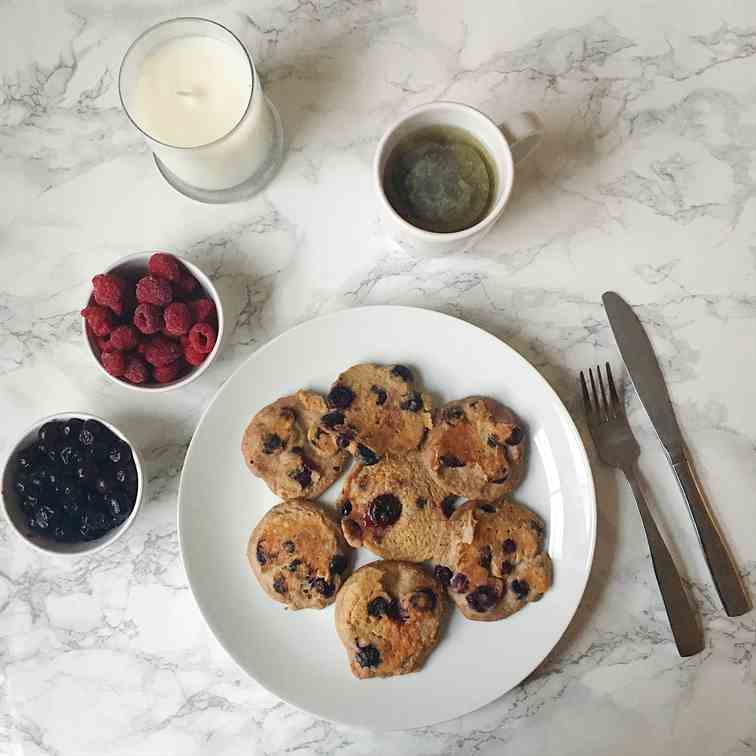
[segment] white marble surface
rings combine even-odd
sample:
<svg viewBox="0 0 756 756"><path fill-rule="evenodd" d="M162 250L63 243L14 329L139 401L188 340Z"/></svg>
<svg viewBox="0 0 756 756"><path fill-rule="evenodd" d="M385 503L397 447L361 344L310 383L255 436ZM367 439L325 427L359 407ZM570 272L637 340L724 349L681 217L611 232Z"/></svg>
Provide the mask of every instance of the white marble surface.
<svg viewBox="0 0 756 756"><path fill-rule="evenodd" d="M703 618L707 646L701 656L682 662L675 654L635 507L623 480L596 464L600 512L599 548L585 599L565 638L529 680L479 712L429 729L377 736L331 725L282 704L238 670L214 641L193 604L178 555L175 515L177 482L188 441L203 406L236 365L273 335L316 314L364 303L415 304L450 312L487 328L521 350L574 408L575 371L601 359L620 364L599 300L604 289L615 288L636 305L657 346L685 432L751 592L756 592L756 412L753 399L756 368L756 24L752 0L706 3L587 0L456 2L279 0L198 2L0 0L0 453L23 427L49 412L78 408L104 415L123 427L144 449L150 481L146 509L123 542L91 559L63 566L27 550L0 526L0 754L81 756L310 753L325 754L729 754L756 754L756 612L730 620L721 609L670 472L637 400L630 399L632 423L646 447L641 461L667 534L671 535ZM140 139L119 108L116 80L120 59L129 42L148 24L176 14L203 15L237 24L257 56L268 92L280 108L291 144L284 169L263 196L237 206L202 206L178 196L159 178ZM438 97L466 101L498 118L523 109L539 110L548 128L543 149L518 175L511 207L475 255L427 261L395 254L380 236L369 168L377 138L395 113ZM78 315L90 276L119 255L152 247L181 251L214 276L223 296L232 336L222 358L195 385L175 395L141 398L105 381L86 359Z"/></svg>

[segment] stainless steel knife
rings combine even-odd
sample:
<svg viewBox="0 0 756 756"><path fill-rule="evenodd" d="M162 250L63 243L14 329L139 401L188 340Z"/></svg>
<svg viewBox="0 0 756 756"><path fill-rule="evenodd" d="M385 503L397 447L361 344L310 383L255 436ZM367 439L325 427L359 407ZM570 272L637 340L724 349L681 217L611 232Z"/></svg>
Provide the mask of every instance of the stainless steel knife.
<svg viewBox="0 0 756 756"><path fill-rule="evenodd" d="M749 611L751 606L737 567L711 511L689 457L653 347L640 321L629 305L615 292L606 292L602 299L616 341L637 393L661 441L688 507L689 512L697 531L709 569L726 612L730 616L739 616Z"/></svg>

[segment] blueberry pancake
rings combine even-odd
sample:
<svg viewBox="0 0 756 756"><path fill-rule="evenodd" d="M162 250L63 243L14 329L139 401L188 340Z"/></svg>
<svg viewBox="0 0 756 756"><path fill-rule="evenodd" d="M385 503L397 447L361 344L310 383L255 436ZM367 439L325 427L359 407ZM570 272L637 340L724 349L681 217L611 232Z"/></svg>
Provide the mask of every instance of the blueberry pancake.
<svg viewBox="0 0 756 756"><path fill-rule="evenodd" d="M434 482L425 468L418 452L408 452L400 455L387 453L376 465L357 464L353 467L344 485L337 507L342 517L341 526L347 542L354 547L364 546L377 555L387 559L403 559L411 561L423 561L433 558L445 548L445 537L448 531L445 513L448 505L448 494Z"/></svg>
<svg viewBox="0 0 756 756"><path fill-rule="evenodd" d="M306 608L323 608L333 602L344 578L349 563L348 548L331 514L318 504L304 499L292 499L278 504L267 512L252 532L247 549L248 560L260 585L270 597L294 610Z"/></svg>
<svg viewBox="0 0 756 756"><path fill-rule="evenodd" d="M416 450L421 446L432 424L430 397L417 389L412 372L403 365L385 366L370 364L358 364L342 373L326 397L328 411L320 420L320 428L334 436L339 447L345 449L366 465L374 464L387 452L399 453Z"/></svg>
<svg viewBox="0 0 756 756"><path fill-rule="evenodd" d="M419 565L400 561L375 561L360 568L346 581L336 600L335 619L337 632L347 652L352 672L357 678L384 677L410 673L420 668L438 642L440 622L445 610L442 586L430 573Z"/></svg>
<svg viewBox="0 0 756 756"><path fill-rule="evenodd" d="M544 523L538 516L523 506L502 499L495 502L479 500L468 501L456 510L448 522L452 530L446 555L435 568L435 574L446 585L449 594L464 616L471 620L492 621L502 619L522 609L528 602L537 601L550 586L552 571L550 558L544 551Z"/></svg>
<svg viewBox="0 0 756 756"><path fill-rule="evenodd" d="M526 436L523 428L511 411L494 400L477 395L462 400L449 402L436 413L434 425L423 448L423 458L434 479L449 492L460 496L493 500L513 490L521 481L525 467Z"/></svg>
<svg viewBox="0 0 756 756"><path fill-rule="evenodd" d="M338 478L349 460L348 452L338 448L334 437L318 429L317 422L327 410L323 397L310 391L300 391L295 395L281 398L259 411L251 420L244 433L241 449L246 463L253 474L263 479L272 492L284 499L300 497L316 498Z"/></svg>

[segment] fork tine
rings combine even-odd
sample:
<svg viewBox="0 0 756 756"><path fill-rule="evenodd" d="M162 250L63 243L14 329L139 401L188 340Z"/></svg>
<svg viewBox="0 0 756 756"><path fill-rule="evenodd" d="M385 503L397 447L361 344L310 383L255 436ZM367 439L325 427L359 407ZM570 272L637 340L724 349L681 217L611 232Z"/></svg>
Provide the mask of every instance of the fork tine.
<svg viewBox="0 0 756 756"><path fill-rule="evenodd" d="M592 413L592 408L587 386L585 379L584 372L580 370L580 381L581 385L583 402L584 406L584 410L587 416L590 416Z"/></svg>
<svg viewBox="0 0 756 756"><path fill-rule="evenodd" d="M600 365L597 365L596 369L601 395L602 397L603 407L607 417L611 417L614 415L613 408L608 403L601 371Z"/></svg>
<svg viewBox="0 0 756 756"><path fill-rule="evenodd" d="M602 408L599 399L593 374L592 368L589 368L589 377L591 385L594 402L595 411L600 421L604 421L604 416L601 410Z"/></svg>
<svg viewBox="0 0 756 756"><path fill-rule="evenodd" d="M619 398L615 385L611 369L609 362L606 362L605 365L610 395L613 404L618 411L623 411L623 406Z"/></svg>

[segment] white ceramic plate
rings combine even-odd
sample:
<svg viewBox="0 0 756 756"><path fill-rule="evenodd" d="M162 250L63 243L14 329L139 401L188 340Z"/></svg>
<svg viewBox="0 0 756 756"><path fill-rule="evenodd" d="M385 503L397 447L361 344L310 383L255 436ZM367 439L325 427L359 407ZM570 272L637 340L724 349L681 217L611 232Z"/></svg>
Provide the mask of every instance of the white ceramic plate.
<svg viewBox="0 0 756 756"><path fill-rule="evenodd" d="M296 326L256 351L222 387L203 415L187 453L179 490L178 525L181 551L188 580L201 612L221 644L243 669L281 699L323 718L373 729L399 729L417 727L463 715L495 699L522 681L545 657L566 629L582 596L593 558L596 523L595 493L586 453L570 416L550 386L526 360L496 337L463 321L428 310L388 305L340 311ZM337 375L352 364L367 361L407 364L415 369L438 403L476 393L489 395L513 407L527 425L531 442L528 474L515 497L542 515L547 523L548 549L554 564L554 586L543 598L507 620L490 623L470 622L455 611L440 643L420 672L388 679L355 680L334 627L333 609L291 612L269 599L258 586L246 561L246 544L253 526L277 500L264 483L247 472L240 450L241 436L250 417L267 403L304 387L325 392ZM373 555L362 549L357 564L373 561ZM322 498L335 501L339 482Z"/></svg>

